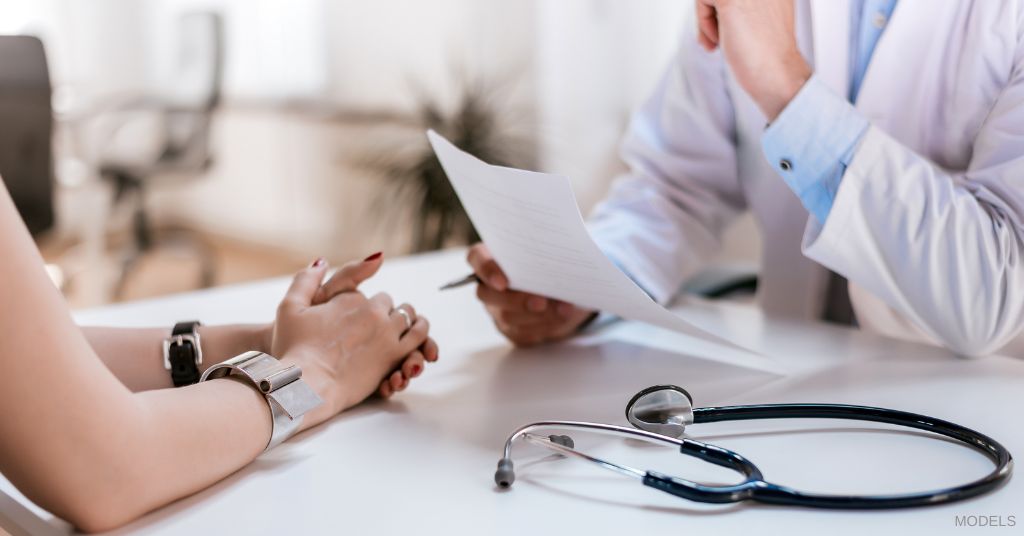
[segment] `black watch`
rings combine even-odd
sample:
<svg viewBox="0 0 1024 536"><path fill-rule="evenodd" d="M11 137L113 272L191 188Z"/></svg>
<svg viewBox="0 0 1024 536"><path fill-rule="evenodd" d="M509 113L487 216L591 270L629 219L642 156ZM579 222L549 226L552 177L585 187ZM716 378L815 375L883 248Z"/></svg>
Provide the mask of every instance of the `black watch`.
<svg viewBox="0 0 1024 536"><path fill-rule="evenodd" d="M198 383L200 376L199 366L202 362L202 353L199 333L197 329L201 324L197 321L175 323L171 336L163 341L163 351L164 367L170 372L174 386L178 387Z"/></svg>

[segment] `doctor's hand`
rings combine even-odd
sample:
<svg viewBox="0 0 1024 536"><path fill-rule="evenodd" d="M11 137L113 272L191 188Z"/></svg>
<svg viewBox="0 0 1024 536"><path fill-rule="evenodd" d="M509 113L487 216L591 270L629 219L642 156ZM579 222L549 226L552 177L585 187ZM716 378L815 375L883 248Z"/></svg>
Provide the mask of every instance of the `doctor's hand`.
<svg viewBox="0 0 1024 536"><path fill-rule="evenodd" d="M811 69L798 50L794 29L794 0L696 0L699 42L708 51L721 47L726 60L739 83L754 100L771 123L796 95L812 74Z"/></svg>
<svg viewBox="0 0 1024 536"><path fill-rule="evenodd" d="M499 330L516 346L531 346L569 338L598 313L582 309L571 304L532 294L510 290L507 277L493 258L485 244L479 242L469 250L468 261L481 282L477 289L478 298L483 302Z"/></svg>

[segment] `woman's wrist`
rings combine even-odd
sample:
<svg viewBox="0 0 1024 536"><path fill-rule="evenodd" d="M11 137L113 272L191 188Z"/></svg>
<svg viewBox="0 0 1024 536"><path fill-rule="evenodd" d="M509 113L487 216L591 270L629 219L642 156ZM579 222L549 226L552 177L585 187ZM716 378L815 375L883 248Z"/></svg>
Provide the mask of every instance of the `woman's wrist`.
<svg viewBox="0 0 1024 536"><path fill-rule="evenodd" d="M202 343L203 362L200 368L204 371L211 366L248 351L259 351L273 355L271 346L273 338L273 324L247 324L243 325L203 326L199 328Z"/></svg>
<svg viewBox="0 0 1024 536"><path fill-rule="evenodd" d="M341 410L343 402L338 401L337 381L317 365L316 359L310 354L310 350L305 348L293 348L286 351L282 351L280 356L276 356L283 364L298 366L302 372L301 377L314 392L322 399L324 403L307 413L300 428L301 431L316 425L332 417Z"/></svg>
<svg viewBox="0 0 1024 536"><path fill-rule="evenodd" d="M273 323L259 325L253 326L250 338L251 350L257 350L265 353L272 354L273 332Z"/></svg>

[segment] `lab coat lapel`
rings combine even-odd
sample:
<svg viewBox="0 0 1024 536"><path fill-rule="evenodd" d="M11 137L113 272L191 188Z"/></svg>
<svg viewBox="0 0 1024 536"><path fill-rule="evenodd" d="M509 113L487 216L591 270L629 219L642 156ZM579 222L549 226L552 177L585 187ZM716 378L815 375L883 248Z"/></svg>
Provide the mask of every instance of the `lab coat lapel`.
<svg viewBox="0 0 1024 536"><path fill-rule="evenodd" d="M849 46L851 5L849 0L811 0L810 6L813 41L813 60L815 73L826 85L838 95L844 97L848 94L849 82L850 54Z"/></svg>
<svg viewBox="0 0 1024 536"><path fill-rule="evenodd" d="M950 27L943 22L947 16L955 16L960 2L935 2L931 0L899 0L884 32L878 42L865 74L855 107L873 123L899 138L909 141L918 127L911 119L913 110L930 99L929 93L935 89L922 83L934 69L935 50L941 51L951 36L935 29Z"/></svg>

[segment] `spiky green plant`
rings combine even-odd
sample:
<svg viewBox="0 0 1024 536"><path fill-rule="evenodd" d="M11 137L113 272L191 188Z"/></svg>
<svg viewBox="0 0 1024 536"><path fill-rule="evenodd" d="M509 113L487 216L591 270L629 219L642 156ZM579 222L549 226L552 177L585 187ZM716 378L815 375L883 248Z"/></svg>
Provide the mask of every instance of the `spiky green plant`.
<svg viewBox="0 0 1024 536"><path fill-rule="evenodd" d="M419 252L441 249L447 245L468 244L478 241L479 236L468 217L424 134L418 143L387 147L378 155L364 160L364 166L388 178L391 188L385 189L386 206L412 207L415 225L412 241L412 251ZM422 132L432 128L461 149L489 163L504 166L534 168L536 163L535 146L521 131L525 114L509 108L504 98L507 89L486 83L464 83L460 95L451 111L447 111L437 100L421 92L413 123Z"/></svg>

